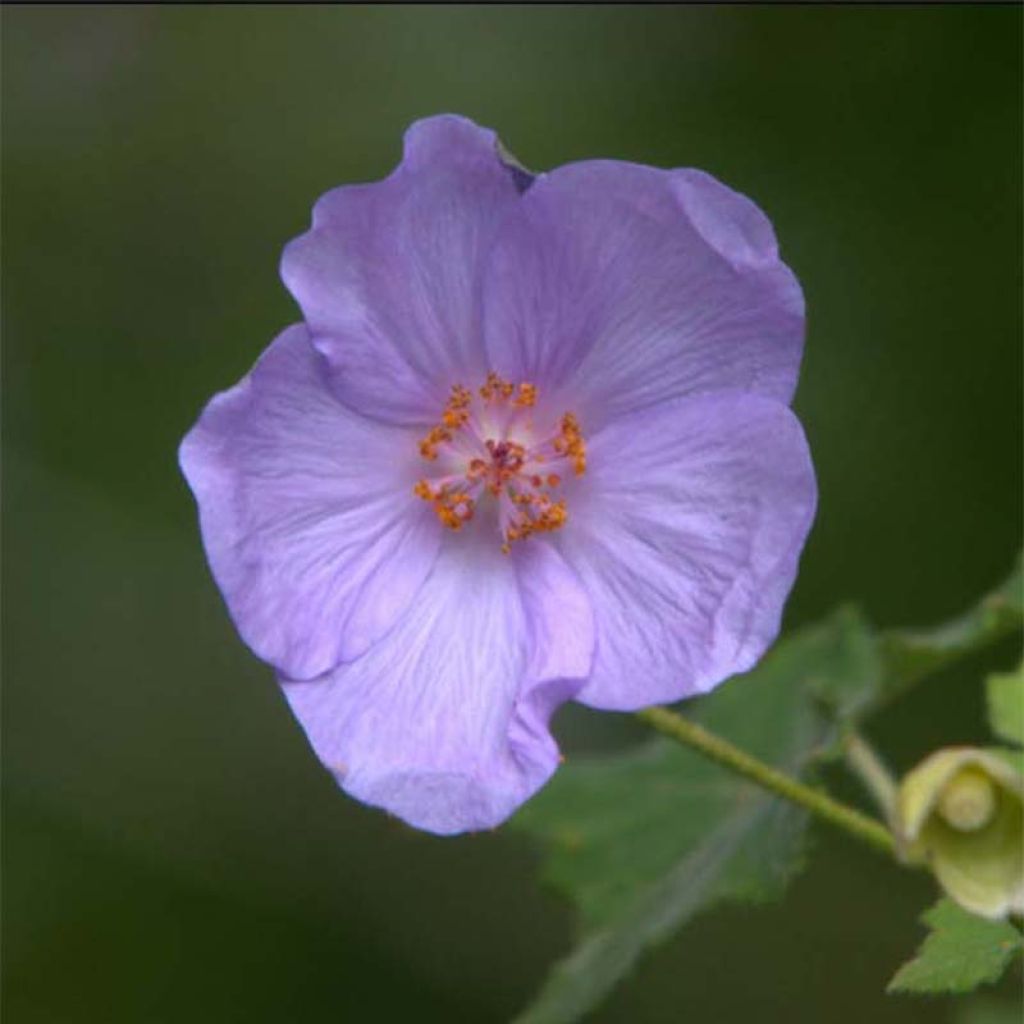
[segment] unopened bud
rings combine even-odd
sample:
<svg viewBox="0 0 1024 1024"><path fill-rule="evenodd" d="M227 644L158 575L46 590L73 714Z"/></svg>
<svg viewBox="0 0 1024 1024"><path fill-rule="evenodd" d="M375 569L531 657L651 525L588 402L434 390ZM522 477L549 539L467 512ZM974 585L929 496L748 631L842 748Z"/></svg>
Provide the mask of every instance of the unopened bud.
<svg viewBox="0 0 1024 1024"><path fill-rule="evenodd" d="M1024 913L1024 778L1004 760L988 751L971 748L947 748L930 755L901 781L896 802L895 833L904 860L927 863L946 892L965 909L990 918L1004 917L1010 913Z"/></svg>

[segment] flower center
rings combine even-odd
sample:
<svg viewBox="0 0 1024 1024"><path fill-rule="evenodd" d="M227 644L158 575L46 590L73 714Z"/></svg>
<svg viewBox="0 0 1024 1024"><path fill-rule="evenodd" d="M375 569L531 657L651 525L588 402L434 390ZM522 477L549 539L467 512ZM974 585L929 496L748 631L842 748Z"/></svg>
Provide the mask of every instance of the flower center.
<svg viewBox="0 0 1024 1024"><path fill-rule="evenodd" d="M431 429L418 445L422 457L444 471L440 475L419 480L413 493L431 504L440 521L450 529L458 531L473 518L479 501L489 493L497 502L502 551L509 553L511 543L537 533L560 529L567 520L566 501L557 494L566 474L582 475L586 468L586 446L575 414L566 411L552 431L538 435L533 420L539 390L531 383L512 384L492 372L475 394L461 385L454 385L439 424Z"/></svg>

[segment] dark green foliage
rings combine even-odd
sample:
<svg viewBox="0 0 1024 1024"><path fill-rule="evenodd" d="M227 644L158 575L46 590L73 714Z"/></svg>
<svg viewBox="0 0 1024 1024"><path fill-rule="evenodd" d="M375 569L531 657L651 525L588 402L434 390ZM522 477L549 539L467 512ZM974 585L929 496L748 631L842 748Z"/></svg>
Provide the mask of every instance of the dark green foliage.
<svg viewBox="0 0 1024 1024"><path fill-rule="evenodd" d="M1003 921L991 921L969 913L945 897L926 912L922 919L929 928L929 933L914 959L902 966L889 984L889 991L924 994L968 992L981 984L998 980L1016 953L1024 947L1020 931L1010 923Z"/></svg>
<svg viewBox="0 0 1024 1024"><path fill-rule="evenodd" d="M608 759L572 762L516 817L516 824L541 838L547 854L543 877L567 895L579 908L582 928L578 945L554 970L519 1024L554 1024L576 1020L599 1003L650 946L664 940L702 910L724 899L758 901L778 897L802 863L806 813L776 800L693 751L658 738L634 752ZM928 632L877 634L854 608L842 608L821 624L795 632L779 643L757 668L698 701L695 717L707 728L776 767L794 774L807 774L816 762L840 755L843 734L894 693L955 658L987 644L1020 625L1019 568L1009 580L962 617Z"/></svg>

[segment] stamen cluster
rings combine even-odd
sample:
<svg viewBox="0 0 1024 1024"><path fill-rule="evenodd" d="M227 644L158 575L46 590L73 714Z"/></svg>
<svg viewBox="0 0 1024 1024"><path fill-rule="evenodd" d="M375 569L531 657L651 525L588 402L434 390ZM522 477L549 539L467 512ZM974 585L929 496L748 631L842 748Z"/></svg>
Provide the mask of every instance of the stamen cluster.
<svg viewBox="0 0 1024 1024"><path fill-rule="evenodd" d="M509 553L511 543L538 533L560 529L568 519L565 500L554 495L567 469L580 476L586 470L586 446L576 415L568 411L562 416L556 432L538 442L532 441L534 426L527 413L537 405L538 388L528 381L514 384L491 372L475 394L460 384L454 385L440 420L419 442L420 455L427 461L436 463L441 455L453 471L431 479L423 478L414 486L414 494L431 503L436 515L447 528L457 531L474 518L479 499L487 493L497 500L503 552ZM479 398L481 416L474 408L474 398Z"/></svg>

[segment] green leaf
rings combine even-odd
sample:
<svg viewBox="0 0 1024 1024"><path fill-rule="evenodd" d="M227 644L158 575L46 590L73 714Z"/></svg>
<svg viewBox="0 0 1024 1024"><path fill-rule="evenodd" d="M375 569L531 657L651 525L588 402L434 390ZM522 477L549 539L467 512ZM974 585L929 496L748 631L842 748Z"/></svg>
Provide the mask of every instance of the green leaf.
<svg viewBox="0 0 1024 1024"><path fill-rule="evenodd" d="M916 957L900 968L888 986L888 991L921 994L950 993L965 993L984 983L995 981L1001 976L1012 959L1024 946L1020 931L1008 922L988 920L969 913L958 906L950 899L944 898L926 912L922 919L931 929Z"/></svg>
<svg viewBox="0 0 1024 1024"><path fill-rule="evenodd" d="M1024 746L1024 661L1015 672L989 675L986 683L988 712L990 725L994 733L1001 738Z"/></svg>
<svg viewBox="0 0 1024 1024"><path fill-rule="evenodd" d="M897 694L927 675L1017 629L1024 623L1024 576L1021 571L1024 560L1020 555L1012 573L1001 585L981 599L974 607L951 621L928 630L892 630L883 635L881 644L885 665L885 676L880 695L889 696Z"/></svg>
<svg viewBox="0 0 1024 1024"><path fill-rule="evenodd" d="M847 652L846 658L854 657L861 674L851 673L848 665L825 661L823 672L808 681L809 692L818 699L833 717L841 731L857 727L872 713L888 701L934 671L989 644L1024 625L1024 556L1020 556L1010 576L967 611L954 619L931 629L921 630L892 630L876 633L865 625L854 607L841 608L835 615L859 624L855 642L861 649ZM1001 712L1012 727L1024 732L1024 668L1023 663L1016 676L1017 696L1010 695L1008 683L1003 683ZM823 757L834 757L842 753L840 742L820 752Z"/></svg>
<svg viewBox="0 0 1024 1024"><path fill-rule="evenodd" d="M649 947L665 939L701 910L723 899L763 900L779 896L802 861L805 812L778 801L689 750L660 738L633 752L611 759L569 763L515 819L516 825L542 838L546 848L545 878L572 898L582 913L582 938L574 952L554 969L535 1003L520 1017L520 1024L550 1024L573 1021L593 1008ZM808 692L829 678L840 702L874 671L872 644L865 642L866 628L854 612L843 610L819 626L800 631L783 642L753 671L700 700L697 717L710 729L785 770L798 771L834 741L835 725Z"/></svg>
<svg viewBox="0 0 1024 1024"><path fill-rule="evenodd" d="M832 618L835 628L818 635L818 648L807 664L814 669L802 675L805 693L820 702L821 707L838 727L830 742L815 752L819 759L841 756L840 730L860 722L873 708L882 695L883 667L879 656L877 635L864 619L858 609L846 605L836 611Z"/></svg>

